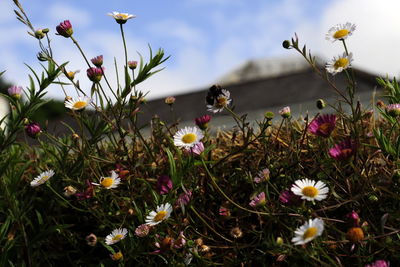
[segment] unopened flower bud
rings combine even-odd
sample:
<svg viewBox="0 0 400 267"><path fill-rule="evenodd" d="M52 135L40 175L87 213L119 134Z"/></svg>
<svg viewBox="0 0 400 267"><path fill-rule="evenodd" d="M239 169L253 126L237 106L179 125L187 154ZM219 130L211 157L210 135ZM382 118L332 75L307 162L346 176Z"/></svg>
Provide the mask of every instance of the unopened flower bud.
<svg viewBox="0 0 400 267"><path fill-rule="evenodd" d="M128 61L128 67L132 70L136 69L138 64L138 62L136 61Z"/></svg>
<svg viewBox="0 0 400 267"><path fill-rule="evenodd" d="M97 56L91 59L91 62L97 67L101 67L103 64L103 55L98 55L100 56Z"/></svg>
<svg viewBox="0 0 400 267"><path fill-rule="evenodd" d="M376 106L383 108L385 107L385 105L383 101L382 100L378 100L376 104Z"/></svg>
<svg viewBox="0 0 400 267"><path fill-rule="evenodd" d="M64 188L64 195L67 197L69 197L76 194L77 190L77 189L71 186L68 186Z"/></svg>
<svg viewBox="0 0 400 267"><path fill-rule="evenodd" d="M25 126L25 130L26 134L32 138L36 138L41 132L41 128L38 122L32 122Z"/></svg>
<svg viewBox="0 0 400 267"><path fill-rule="evenodd" d="M90 80L95 83L99 83L101 81L104 71L104 67L91 67L87 69L87 75Z"/></svg>
<svg viewBox="0 0 400 267"><path fill-rule="evenodd" d="M279 114L284 118L289 118L291 115L291 111L289 106L287 106L285 107L280 110L279 109Z"/></svg>
<svg viewBox="0 0 400 267"><path fill-rule="evenodd" d="M165 99L165 104L169 105L173 105L174 104L176 99L174 98L176 97L170 96L166 98Z"/></svg>
<svg viewBox="0 0 400 267"><path fill-rule="evenodd" d="M121 253L119 250L119 252L112 254L109 256L113 259L111 260L117 261L121 260L123 257L122 251Z"/></svg>
<svg viewBox="0 0 400 267"><path fill-rule="evenodd" d="M326 104L324 100L322 99L318 99L316 103L317 108L322 110L323 109L326 107Z"/></svg>
<svg viewBox="0 0 400 267"><path fill-rule="evenodd" d="M210 121L212 117L208 115L204 115L201 117L195 118L195 123L200 129L204 130L208 128L208 124Z"/></svg>
<svg viewBox="0 0 400 267"><path fill-rule="evenodd" d="M42 62L44 62L48 60L48 58L46 54L42 51L43 52L39 52L37 55L37 59Z"/></svg>
<svg viewBox="0 0 400 267"><path fill-rule="evenodd" d="M73 32L72 26L69 20L66 20L62 22L56 27L56 29L59 35L64 36L62 37L68 38L72 36Z"/></svg>
<svg viewBox="0 0 400 267"><path fill-rule="evenodd" d="M20 99L23 88L20 86L12 86L7 90L9 95L15 99Z"/></svg>
<svg viewBox="0 0 400 267"><path fill-rule="evenodd" d="M357 227L353 227L349 229L346 235L346 236L351 242L356 243L363 240L364 238L364 233L362 229L363 228Z"/></svg>
<svg viewBox="0 0 400 267"><path fill-rule="evenodd" d="M274 117L274 113L270 111L268 111L264 113L264 117L268 120L272 120Z"/></svg>
<svg viewBox="0 0 400 267"><path fill-rule="evenodd" d="M284 241L282 237L277 237L276 242L277 245L280 246L284 243Z"/></svg>
<svg viewBox="0 0 400 267"><path fill-rule="evenodd" d="M290 49L291 43L289 40L284 40L282 44L283 48L288 49Z"/></svg>
<svg viewBox="0 0 400 267"><path fill-rule="evenodd" d="M36 38L39 39L43 39L45 36L45 34L42 29L39 29L34 32L36 33L34 33Z"/></svg>
<svg viewBox="0 0 400 267"><path fill-rule="evenodd" d="M368 198L369 200L373 202L377 202L379 200L377 196L375 195L370 195Z"/></svg>
<svg viewBox="0 0 400 267"><path fill-rule="evenodd" d="M42 32L45 34L46 34L50 31L49 30L48 28L44 28L43 30L42 28Z"/></svg>

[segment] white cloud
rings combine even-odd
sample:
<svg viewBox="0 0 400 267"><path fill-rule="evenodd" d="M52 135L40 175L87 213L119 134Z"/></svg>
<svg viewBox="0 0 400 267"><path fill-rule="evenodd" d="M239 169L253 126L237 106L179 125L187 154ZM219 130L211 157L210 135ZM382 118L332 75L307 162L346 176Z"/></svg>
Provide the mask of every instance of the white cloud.
<svg viewBox="0 0 400 267"><path fill-rule="evenodd" d="M400 42L400 18L397 11L400 10L400 1L394 0L385 0L381 1L369 0L339 0L333 2L326 8L320 23L304 25L297 30L302 40L308 43L310 48L328 58L336 55L342 53L343 49L340 42L331 43L324 39L325 35L329 28L339 23L344 23L348 21L356 24L357 28L353 35L347 41L348 48L353 52L355 61L354 65L369 72L392 76L400 74L400 52L398 52L397 46Z"/></svg>
<svg viewBox="0 0 400 267"><path fill-rule="evenodd" d="M72 6L59 2L57 2L52 5L46 13L46 14L50 14L50 18L55 21L60 22L66 19L70 20L73 24L79 25L81 27L85 27L90 25L92 21L92 18L89 12L87 12L80 8L76 8Z"/></svg>
<svg viewBox="0 0 400 267"><path fill-rule="evenodd" d="M149 26L149 28L153 33L154 35L159 36L164 36L168 37L177 38L179 42L184 42L183 45L205 45L205 34L200 30L194 27L193 27L181 20L173 19L169 19L165 20L156 22Z"/></svg>

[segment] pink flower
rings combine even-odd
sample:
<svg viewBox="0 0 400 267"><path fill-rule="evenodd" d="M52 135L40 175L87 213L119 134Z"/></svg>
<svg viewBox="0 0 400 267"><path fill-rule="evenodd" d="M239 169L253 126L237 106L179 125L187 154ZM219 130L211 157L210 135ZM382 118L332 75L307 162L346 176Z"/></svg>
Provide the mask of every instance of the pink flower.
<svg viewBox="0 0 400 267"><path fill-rule="evenodd" d="M159 194L163 195L168 193L168 192L172 190L173 186L173 183L169 176L165 175L161 175L158 179L157 182L156 187L159 193Z"/></svg>
<svg viewBox="0 0 400 267"><path fill-rule="evenodd" d="M188 154L200 155L204 150L204 144L202 142L198 142L198 143L193 146L194 147L189 148L185 148L184 152L185 151Z"/></svg>
<svg viewBox="0 0 400 267"><path fill-rule="evenodd" d="M345 160L351 157L354 153L356 149L356 146L353 140L349 139L345 139L345 140L338 144L336 144L330 149L329 150L328 154L333 158L337 160Z"/></svg>
<svg viewBox="0 0 400 267"><path fill-rule="evenodd" d="M148 235L151 228L152 227L147 224L142 224L138 226L135 230L135 235L139 237L144 237Z"/></svg>
<svg viewBox="0 0 400 267"><path fill-rule="evenodd" d="M186 206L190 201L192 197L192 191L188 190L186 194L185 192L181 194L180 194L175 204L175 208L182 207L182 206Z"/></svg>
<svg viewBox="0 0 400 267"><path fill-rule="evenodd" d="M308 129L312 134L323 137L329 137L331 133L334 129L336 124L336 115L332 114L324 114L326 115L319 116L313 120L310 124Z"/></svg>
<svg viewBox="0 0 400 267"><path fill-rule="evenodd" d="M266 199L265 192L262 192L256 196L255 195L249 204L250 206L254 208L260 206L262 206L266 204Z"/></svg>
<svg viewBox="0 0 400 267"><path fill-rule="evenodd" d="M388 261L382 260L378 260L370 264L365 265L364 267L388 267L390 266L390 262Z"/></svg>
<svg viewBox="0 0 400 267"><path fill-rule="evenodd" d="M258 173L258 176L254 178L254 182L257 183L261 183L261 182L269 180L270 176L270 170L267 168L264 169Z"/></svg>
<svg viewBox="0 0 400 267"><path fill-rule="evenodd" d="M208 115L204 115L201 117L195 118L195 122L198 127L203 130L207 129L208 125L208 124L210 121L212 117Z"/></svg>
<svg viewBox="0 0 400 267"><path fill-rule="evenodd" d="M59 35L64 36L66 38L68 38L72 36L73 32L72 26L69 20L65 20L65 21L60 23L56 28L57 31Z"/></svg>
<svg viewBox="0 0 400 267"><path fill-rule="evenodd" d="M300 196L295 195L291 190L285 190L287 191L283 191L279 197L279 200L282 204L287 205L295 205L299 204L301 200Z"/></svg>
<svg viewBox="0 0 400 267"><path fill-rule="evenodd" d="M105 67L92 67L87 69L87 75L90 80L95 83L101 82L100 81L103 75Z"/></svg>
<svg viewBox="0 0 400 267"><path fill-rule="evenodd" d="M33 138L36 138L41 132L41 128L39 124L40 123L34 122L31 123L25 126L25 131L27 135Z"/></svg>
<svg viewBox="0 0 400 267"><path fill-rule="evenodd" d="M101 67L103 64L103 55L98 55L100 56L97 56L91 59L91 62L97 67Z"/></svg>
<svg viewBox="0 0 400 267"><path fill-rule="evenodd" d="M8 88L8 94L12 97L16 99L19 99L21 97L21 93L23 89L21 86L10 86L12 87Z"/></svg>

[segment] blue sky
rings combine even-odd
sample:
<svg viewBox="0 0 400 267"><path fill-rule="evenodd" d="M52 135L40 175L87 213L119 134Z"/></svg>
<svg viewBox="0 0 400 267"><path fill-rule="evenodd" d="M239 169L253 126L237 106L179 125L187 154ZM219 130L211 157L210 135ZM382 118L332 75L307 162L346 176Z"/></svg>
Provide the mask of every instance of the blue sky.
<svg viewBox="0 0 400 267"><path fill-rule="evenodd" d="M139 87L145 91L150 91L149 98L178 94L186 91L205 88L234 68L250 59L257 58L296 56L294 51L284 50L281 46L282 40L289 39L296 31L301 40L306 42L313 52L328 59L343 51L337 43L332 44L324 39L326 31L337 23L353 22L357 24L357 29L349 42L349 46L354 55L356 66L374 73L396 75L400 73L400 52L396 52L396 46L400 41L400 20L397 12L400 8L400 0L272 0L165 0L131 1L123 0L107 1L101 0L95 1L21 0L33 24L38 28L49 27L56 59L60 62L69 60L69 70L81 69L77 77L83 86L89 90L90 84L85 74L85 64L70 40L54 35L56 24L68 18L74 26L74 35L90 58L102 54L104 55L106 70L113 71L113 56L123 65L123 50L118 26L107 13L113 11L127 12L138 16L125 24L130 60L138 60L137 51L146 56L148 43L155 49L162 47L171 58L164 64L165 70ZM0 70L7 70L6 78L16 84L26 85L28 71L23 62L39 69L35 55L39 50L36 40L26 34L26 28L14 18L12 0L1 0L0 8ZM49 96L63 98L62 90L56 87L49 90ZM72 89L67 92L73 95Z"/></svg>

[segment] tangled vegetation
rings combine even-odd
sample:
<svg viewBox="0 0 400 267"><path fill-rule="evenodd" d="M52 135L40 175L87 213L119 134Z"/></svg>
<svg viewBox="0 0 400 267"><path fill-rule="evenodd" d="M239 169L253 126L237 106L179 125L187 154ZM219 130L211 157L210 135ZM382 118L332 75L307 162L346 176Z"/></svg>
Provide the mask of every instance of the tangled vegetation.
<svg viewBox="0 0 400 267"><path fill-rule="evenodd" d="M377 103L374 110L366 110L355 99L357 84L351 65L353 58L345 43L356 29L353 24L337 25L328 32L327 39L343 45L344 53L327 64L326 69L321 70L305 46L301 48L297 36L283 43L284 47L301 53L311 66L338 94L340 100L335 103L316 102L322 113L327 104L335 110L334 114L318 114L300 119L292 119L289 106L280 110L278 120L271 111L254 123L247 122L245 115L236 114L231 105L230 92L217 85L211 87L206 96L205 112L228 112L237 125L231 130L211 134L209 114L195 119L192 127L181 128L178 122L168 124L155 117L149 124L150 134L144 137L142 127L137 122L146 95L136 89L136 85L158 72L161 64L167 60L162 49L153 54L150 48L149 61L129 61L123 28L126 22L135 16L123 13L110 13L120 28L125 54L122 83L117 89L109 84L101 55L89 61L73 34L74 29L70 21L63 21L56 29L59 36L77 47L88 65L87 76L93 83L90 95L85 94L66 63L55 62L48 29L35 29L18 0L14 0L17 18L29 28L29 33L38 40L40 51L38 58L43 64L44 71L40 74L31 68L30 85L27 89L12 85L6 95L12 108L0 137L0 266L156 266L160 265L183 266L187 265L270 266L385 266L400 264L399 251L400 191L400 137L399 132L400 104L400 88L396 80L377 79L385 91L384 100ZM78 127L67 126L71 132L63 136L52 135L33 118L35 111L45 104L46 89L51 83L75 88L76 96L66 95L65 108ZM331 75L346 75L348 88L336 88ZM32 146L16 139L22 131L29 138L35 138L40 145ZM172 96L166 99L166 105L179 105ZM342 106L348 106L351 112L344 112Z"/></svg>

